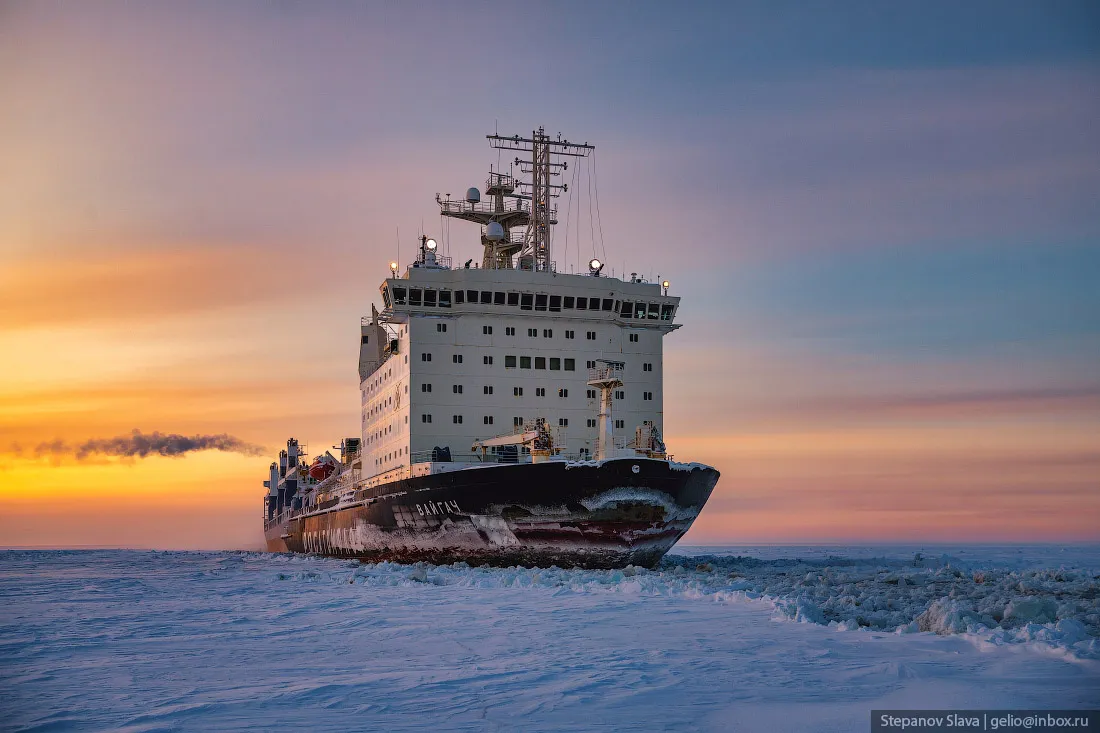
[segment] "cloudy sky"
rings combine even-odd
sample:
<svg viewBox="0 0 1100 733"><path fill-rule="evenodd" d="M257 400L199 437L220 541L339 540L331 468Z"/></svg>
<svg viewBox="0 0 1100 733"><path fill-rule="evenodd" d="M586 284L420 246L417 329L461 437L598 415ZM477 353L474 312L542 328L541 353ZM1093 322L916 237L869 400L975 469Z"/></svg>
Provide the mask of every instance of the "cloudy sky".
<svg viewBox="0 0 1100 733"><path fill-rule="evenodd" d="M368 311L401 237L407 253L418 230L440 231L434 195L480 184L493 157L485 133L526 133L536 126L596 144L599 219L610 268L670 278L685 326L666 340L666 433L673 453L719 466L723 476L690 541L1095 540L1100 536L1100 11L1094 2L350 3L0 2L0 542L7 545L257 546L266 457L212 450L173 457L76 457L58 449L132 432L223 436L274 450L291 434L320 449L358 430L357 318ZM592 238L583 226L557 257L565 269L591 256ZM453 224L447 245L456 259L478 256L475 234Z"/></svg>

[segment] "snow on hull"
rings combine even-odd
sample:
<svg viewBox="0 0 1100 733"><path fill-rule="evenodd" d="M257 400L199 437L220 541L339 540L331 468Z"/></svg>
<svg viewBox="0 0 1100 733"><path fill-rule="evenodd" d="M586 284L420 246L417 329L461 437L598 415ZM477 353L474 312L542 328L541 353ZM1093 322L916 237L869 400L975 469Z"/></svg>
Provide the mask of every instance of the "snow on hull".
<svg viewBox="0 0 1100 733"><path fill-rule="evenodd" d="M690 469L651 459L621 459L589 464L557 462L496 467L489 471L457 471L410 479L383 486L358 502L325 512L293 518L266 531L268 551L310 553L372 561L418 562L597 568L634 566L653 567L690 527L708 499L720 474L712 468L694 464Z"/></svg>

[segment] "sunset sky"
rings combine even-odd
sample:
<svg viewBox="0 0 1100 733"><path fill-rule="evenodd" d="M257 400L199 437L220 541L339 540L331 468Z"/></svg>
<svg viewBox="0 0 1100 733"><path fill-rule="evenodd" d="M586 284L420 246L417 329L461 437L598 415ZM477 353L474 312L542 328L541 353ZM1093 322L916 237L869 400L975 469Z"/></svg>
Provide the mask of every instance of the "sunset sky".
<svg viewBox="0 0 1100 733"><path fill-rule="evenodd" d="M538 126L596 144L600 216L610 267L671 279L684 327L665 339L666 437L674 454L716 465L723 479L686 542L1100 540L1100 6L1094 2L604 3L224 3L0 2L0 545L94 545L196 548L260 547L261 495L269 457L206 451L175 458L77 458L39 447L142 432L232 435L275 452L292 434L318 451L359 430L357 377L358 317L369 312L401 235L403 256L420 228L440 233L435 194L479 185L492 161L484 135L526 133ZM454 223L448 245L456 260L479 256L476 232ZM558 260L567 269L592 255L584 237Z"/></svg>

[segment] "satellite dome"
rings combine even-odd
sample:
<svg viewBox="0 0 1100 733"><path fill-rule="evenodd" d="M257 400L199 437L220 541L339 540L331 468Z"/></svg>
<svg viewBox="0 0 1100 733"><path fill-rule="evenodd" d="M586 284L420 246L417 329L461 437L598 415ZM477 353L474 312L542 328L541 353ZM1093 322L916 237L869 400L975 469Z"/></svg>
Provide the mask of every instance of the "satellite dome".
<svg viewBox="0 0 1100 733"><path fill-rule="evenodd" d="M470 203L476 203L480 202L480 194L479 189L475 187L472 187L467 190L466 197L466 201Z"/></svg>
<svg viewBox="0 0 1100 733"><path fill-rule="evenodd" d="M500 241L504 239L504 230L501 224L495 221L490 221L487 227L486 238L492 241Z"/></svg>

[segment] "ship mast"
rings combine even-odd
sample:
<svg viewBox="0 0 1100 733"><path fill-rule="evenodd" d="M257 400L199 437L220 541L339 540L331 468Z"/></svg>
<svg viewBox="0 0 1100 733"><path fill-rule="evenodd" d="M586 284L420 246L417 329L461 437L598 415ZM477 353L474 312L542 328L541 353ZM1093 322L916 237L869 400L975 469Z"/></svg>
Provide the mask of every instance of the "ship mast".
<svg viewBox="0 0 1100 733"><path fill-rule="evenodd" d="M568 190L567 184L553 182L568 166L567 157L587 157L595 146L568 142L559 136L553 140L541 127L529 137L489 135L490 147L500 150L529 154L529 158L516 156L513 163L522 173L530 175L530 182L520 181L512 175L490 170L484 192L489 201L481 203L481 193L475 187L468 190L465 201L437 198L442 215L474 222L482 225L483 269L509 269L516 268L550 272L554 268L551 252L551 226L557 223L554 201L560 193ZM512 262L518 254L518 262Z"/></svg>

